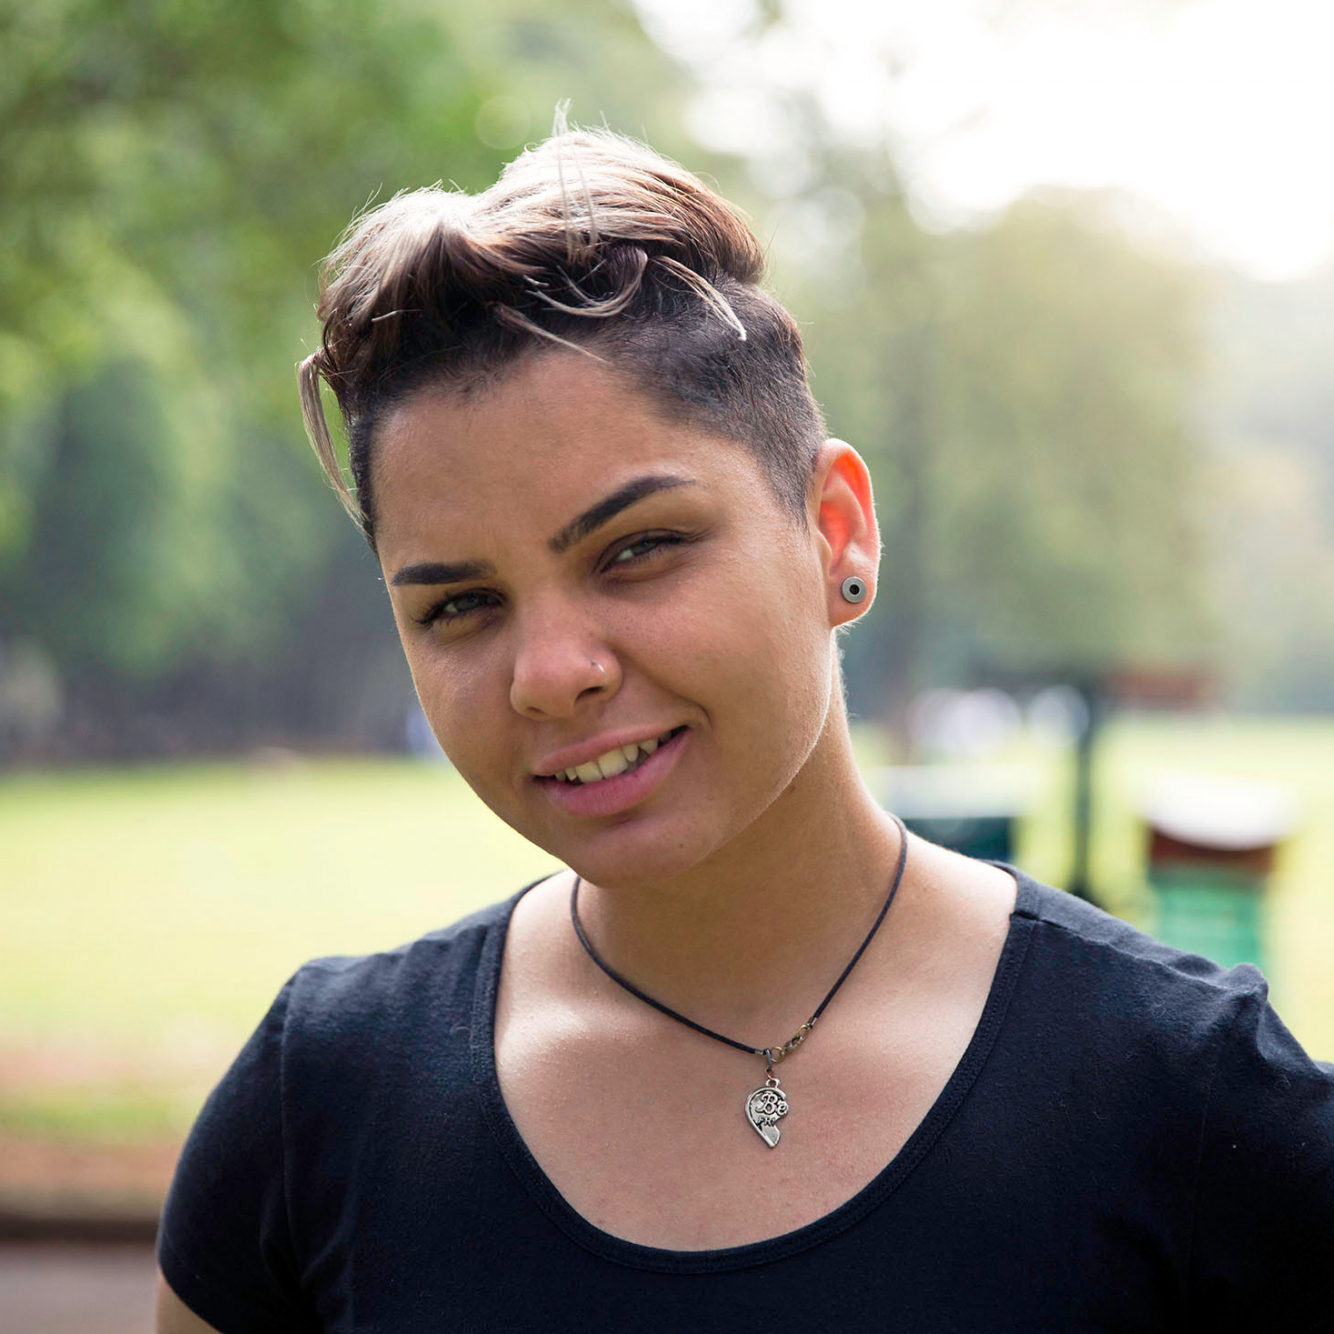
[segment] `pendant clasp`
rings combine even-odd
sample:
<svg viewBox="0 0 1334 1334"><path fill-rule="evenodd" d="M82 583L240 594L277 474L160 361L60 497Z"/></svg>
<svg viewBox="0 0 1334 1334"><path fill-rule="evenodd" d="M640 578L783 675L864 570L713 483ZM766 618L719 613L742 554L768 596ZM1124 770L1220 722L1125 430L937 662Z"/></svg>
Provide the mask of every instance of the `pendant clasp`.
<svg viewBox="0 0 1334 1334"><path fill-rule="evenodd" d="M780 1063L798 1047L803 1043L813 1028L814 1021L805 1022L794 1036L786 1043L779 1047L762 1049L766 1060L766 1068L771 1072L773 1065Z"/></svg>

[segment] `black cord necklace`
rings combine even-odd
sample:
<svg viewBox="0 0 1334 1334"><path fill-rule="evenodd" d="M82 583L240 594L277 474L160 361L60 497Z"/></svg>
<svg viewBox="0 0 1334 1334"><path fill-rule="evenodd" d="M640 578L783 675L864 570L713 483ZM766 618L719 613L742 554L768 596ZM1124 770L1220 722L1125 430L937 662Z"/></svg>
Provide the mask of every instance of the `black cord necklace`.
<svg viewBox="0 0 1334 1334"><path fill-rule="evenodd" d="M578 914L577 903L580 878L576 875L570 898L571 917L577 938L592 960L614 981L641 1000L677 1021L709 1037L752 1055L764 1057L766 1064L766 1078L764 1084L747 1095L745 1102L746 1119L770 1148L776 1147L781 1137L777 1122L790 1111L789 1102L773 1069L804 1042L823 1012L866 950L885 917L898 891L906 865L907 849L907 831L897 816L891 816L900 830L900 848L897 864L887 897L867 935L829 991L811 1016L787 1042L777 1047L756 1048L725 1036L684 1016L645 993L614 970L597 955L582 928Z"/></svg>

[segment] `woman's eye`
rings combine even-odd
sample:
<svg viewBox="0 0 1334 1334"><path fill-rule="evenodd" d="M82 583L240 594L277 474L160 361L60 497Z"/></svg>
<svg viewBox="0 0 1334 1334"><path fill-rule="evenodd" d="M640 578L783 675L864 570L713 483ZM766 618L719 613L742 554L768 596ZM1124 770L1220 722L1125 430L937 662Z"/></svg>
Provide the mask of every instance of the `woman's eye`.
<svg viewBox="0 0 1334 1334"><path fill-rule="evenodd" d="M484 592L476 591L451 596L436 603L419 619L420 623L428 626L441 622L448 623L466 616L484 607L493 605L494 595Z"/></svg>
<svg viewBox="0 0 1334 1334"><path fill-rule="evenodd" d="M620 565L633 564L651 555L654 551L667 547L680 544L683 539L677 536L668 534L656 534L639 537L618 550L608 565Z"/></svg>
<svg viewBox="0 0 1334 1334"><path fill-rule="evenodd" d="M419 624L428 628L460 621L478 612L499 604L500 598L493 592L486 590L475 590L449 595L436 602L422 615L416 618ZM658 553L683 544L690 539L683 535L670 533L641 535L617 549L607 561L605 568L633 566L648 562Z"/></svg>

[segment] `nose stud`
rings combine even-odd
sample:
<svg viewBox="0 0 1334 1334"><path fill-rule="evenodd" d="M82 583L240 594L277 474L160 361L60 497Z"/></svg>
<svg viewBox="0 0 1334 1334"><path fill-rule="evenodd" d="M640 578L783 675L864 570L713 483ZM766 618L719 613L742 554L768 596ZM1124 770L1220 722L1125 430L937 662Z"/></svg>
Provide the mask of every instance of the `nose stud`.
<svg viewBox="0 0 1334 1334"><path fill-rule="evenodd" d="M844 580L841 586L842 597L850 603L858 603L864 600L867 591L865 581L855 576L850 576Z"/></svg>

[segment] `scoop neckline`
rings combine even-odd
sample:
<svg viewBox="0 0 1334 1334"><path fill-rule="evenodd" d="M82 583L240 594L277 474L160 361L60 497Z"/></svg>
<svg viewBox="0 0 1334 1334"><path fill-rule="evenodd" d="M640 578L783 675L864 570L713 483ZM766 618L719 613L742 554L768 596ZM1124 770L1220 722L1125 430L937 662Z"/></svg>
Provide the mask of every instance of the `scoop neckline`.
<svg viewBox="0 0 1334 1334"><path fill-rule="evenodd" d="M774 1237L724 1248L681 1250L649 1246L610 1234L587 1220L564 1199L523 1140L503 1098L495 1060L494 1035L500 969L511 916L521 897L549 876L526 885L510 898L488 928L478 966L472 1014L470 1050L473 1077L487 1125L502 1156L538 1207L566 1236L585 1249L623 1266L660 1272L707 1273L740 1269L770 1263L806 1250L845 1231L890 1197L925 1157L956 1114L981 1071L999 1033L1026 954L1037 912L1040 886L1024 872L1004 862L990 862L1013 875L1017 883L1016 902L981 1016L963 1055L931 1107L893 1158L858 1192L821 1218Z"/></svg>

